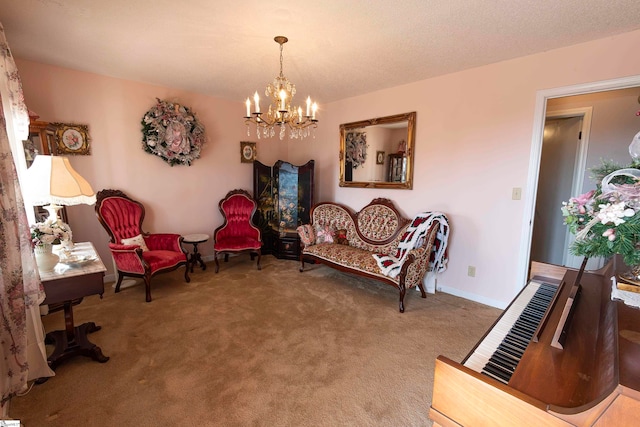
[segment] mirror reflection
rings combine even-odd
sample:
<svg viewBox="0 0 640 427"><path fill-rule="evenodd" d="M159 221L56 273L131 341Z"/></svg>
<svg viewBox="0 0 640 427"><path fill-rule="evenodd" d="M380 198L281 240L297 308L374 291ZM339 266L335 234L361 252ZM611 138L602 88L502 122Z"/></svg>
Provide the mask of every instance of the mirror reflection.
<svg viewBox="0 0 640 427"><path fill-rule="evenodd" d="M412 173L416 112L409 113L377 118L344 124L340 125L340 187L346 187L392 188L412 189Z"/></svg>

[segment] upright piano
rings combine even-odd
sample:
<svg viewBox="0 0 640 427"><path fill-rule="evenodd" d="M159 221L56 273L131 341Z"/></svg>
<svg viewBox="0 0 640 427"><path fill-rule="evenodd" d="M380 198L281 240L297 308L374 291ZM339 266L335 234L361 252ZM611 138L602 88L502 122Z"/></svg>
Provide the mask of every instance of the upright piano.
<svg viewBox="0 0 640 427"><path fill-rule="evenodd" d="M613 261L600 270L581 274L576 270L539 264L532 267L531 280L460 364L442 355L436 359L433 395L429 416L437 427L464 426L600 426L640 426L640 310L610 298L612 279L617 271L617 264Z"/></svg>

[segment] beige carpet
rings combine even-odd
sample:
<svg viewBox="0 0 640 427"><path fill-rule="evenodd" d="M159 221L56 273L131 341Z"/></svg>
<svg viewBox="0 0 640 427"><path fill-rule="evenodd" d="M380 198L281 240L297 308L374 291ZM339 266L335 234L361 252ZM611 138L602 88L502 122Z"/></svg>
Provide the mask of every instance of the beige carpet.
<svg viewBox="0 0 640 427"><path fill-rule="evenodd" d="M204 272L197 267L189 284L183 282L183 269L152 279L153 302L145 304L142 284L116 294L106 285L104 300L94 295L73 308L76 324L94 320L102 329L89 336L111 359L104 365L80 356L61 365L50 380L11 402L9 415L27 426L152 426L171 425L204 426L428 426L435 356L443 354L460 361L499 315L499 310L441 293L423 299L412 289L405 298L406 313L398 313L397 289L317 265L308 265L305 273L298 273L298 263L264 256L262 272L245 255L221 264L220 273L214 275L212 262ZM47 331L65 327L61 311L43 317Z"/></svg>

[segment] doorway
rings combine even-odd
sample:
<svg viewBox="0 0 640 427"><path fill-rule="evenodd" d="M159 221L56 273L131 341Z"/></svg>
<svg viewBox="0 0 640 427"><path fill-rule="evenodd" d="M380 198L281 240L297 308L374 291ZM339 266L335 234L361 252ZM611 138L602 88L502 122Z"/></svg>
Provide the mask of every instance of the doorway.
<svg viewBox="0 0 640 427"><path fill-rule="evenodd" d="M571 117L547 117L544 129L533 231L531 250L531 260L550 264L567 265L567 229L560 214L560 209L562 202L581 194L582 186L577 171L581 166L578 161L583 144L582 134L583 122L583 116L573 116Z"/></svg>
<svg viewBox="0 0 640 427"><path fill-rule="evenodd" d="M520 275L519 284L521 289L527 282L530 262L532 253L533 229L536 210L536 203L542 156L543 140L547 111L548 100L579 95L594 94L602 92L640 87L640 75L630 77L565 87L538 91L536 95L536 102L529 169L525 198L525 204L522 231L521 246L518 271Z"/></svg>
<svg viewBox="0 0 640 427"><path fill-rule="evenodd" d="M570 253L569 249L576 237L568 231L560 212L561 203L586 192L584 185L589 147L593 109L592 105L578 108L549 110L546 116L543 138L537 193L531 249L531 260L551 264L579 268L583 259ZM590 269L599 269L603 264L604 259L589 259L587 266Z"/></svg>

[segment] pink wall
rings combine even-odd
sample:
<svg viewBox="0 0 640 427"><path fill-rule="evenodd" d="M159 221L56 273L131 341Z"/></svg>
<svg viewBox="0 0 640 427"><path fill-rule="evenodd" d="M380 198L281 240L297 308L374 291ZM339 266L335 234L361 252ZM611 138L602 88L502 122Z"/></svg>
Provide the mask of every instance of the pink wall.
<svg viewBox="0 0 640 427"><path fill-rule="evenodd" d="M151 232L210 233L222 222L217 203L230 190L242 188L252 192L252 164L240 162L240 140L257 141L254 135L247 137L239 103L152 85L112 78L17 59L27 105L45 121L88 124L91 138L91 156L69 156L73 167L89 181L95 191L107 188L119 189L146 205L144 229ZM141 118L154 105L156 97L176 101L191 108L205 127L207 142L201 153L201 158L194 161L192 166L170 166L160 158L147 153L142 149ZM111 275L113 271L107 245L108 236L96 219L93 206L81 205L66 208L76 241L93 241ZM258 159L267 163L273 163L286 154L286 142L276 141L258 141ZM214 247L211 241L198 247L204 255L211 255Z"/></svg>
<svg viewBox="0 0 640 427"><path fill-rule="evenodd" d="M512 187L521 187L526 192L536 94L538 90L640 74L640 57L636 54L640 39L640 30L617 36L413 83L321 106L318 116L321 122L313 138L283 142L276 140L258 141L258 159L267 165L280 158L299 165L313 158L316 162L316 201L335 200L358 210L375 197L390 197L408 217L425 210L441 210L449 216L452 226L449 269L439 277L438 285L447 291L493 305L505 306L522 286L517 269L524 214L524 202L511 200ZM120 188L145 203L149 212L145 225L148 231L211 232L221 221L216 202L231 188L251 189L252 165L239 163L239 140L257 141L254 135L248 137L242 120L243 104L165 88L110 78L19 60L18 65L23 81L28 106L47 121L88 123L93 141L92 156L72 158L72 164L97 188ZM417 114L414 190L391 190L340 188L338 184L339 124L416 110ZM201 158L190 167L172 167L141 150L140 120L156 97L174 99L194 110L206 127L209 141ZM106 250L106 235L97 223L91 206L68 208L77 239L95 241L104 260L110 259ZM477 266L476 278L467 277L468 265ZM206 255L211 253L211 242L201 248Z"/></svg>
<svg viewBox="0 0 640 427"><path fill-rule="evenodd" d="M438 210L447 213L452 226L449 269L438 278L438 286L450 292L500 307L511 301L522 285L518 265L524 216L524 200L511 200L512 188L519 187L526 193L537 91L640 74L640 57L636 54L640 41L640 30L617 36L447 75L339 101L325 106L320 116L323 121L315 140L309 145L291 142L289 153L292 158L315 157L319 170L317 199L341 202L358 210L375 197L390 197L409 217L424 210ZM415 172L413 190L390 190L338 188L339 169L337 155L339 147L339 124L412 111L417 111ZM468 265L476 266L476 278L466 276Z"/></svg>

